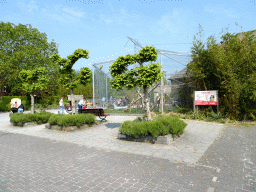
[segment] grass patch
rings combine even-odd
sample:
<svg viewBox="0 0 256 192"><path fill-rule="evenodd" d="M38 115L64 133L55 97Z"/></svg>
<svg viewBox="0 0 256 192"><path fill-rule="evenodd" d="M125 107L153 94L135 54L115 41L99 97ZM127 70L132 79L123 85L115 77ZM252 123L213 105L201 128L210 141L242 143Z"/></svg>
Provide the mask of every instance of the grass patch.
<svg viewBox="0 0 256 192"><path fill-rule="evenodd" d="M247 123L243 123L240 125L246 126L244 127L249 127L251 126Z"/></svg>
<svg viewBox="0 0 256 192"><path fill-rule="evenodd" d="M105 114L106 113L110 113L125 114L144 114L145 112L145 110L141 109L127 109L129 110L125 109L104 109Z"/></svg>

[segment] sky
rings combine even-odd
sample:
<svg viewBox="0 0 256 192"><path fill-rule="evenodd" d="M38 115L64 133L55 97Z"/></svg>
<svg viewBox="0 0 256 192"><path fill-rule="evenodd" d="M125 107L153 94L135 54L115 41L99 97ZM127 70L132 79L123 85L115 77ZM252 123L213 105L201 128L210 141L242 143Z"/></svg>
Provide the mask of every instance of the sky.
<svg viewBox="0 0 256 192"><path fill-rule="evenodd" d="M58 45L58 50L61 57L65 58L79 48L85 49L89 51L89 59L81 59L74 64L73 68L78 70L82 67L88 67L92 68L92 64L113 59L126 54L134 54L134 43L126 37L128 36L139 41L142 46L153 45L158 49L190 54L194 37L198 32L199 23L202 27L204 35L203 40L206 40L210 35L214 35L219 43L222 30L234 33L256 29L256 0L151 0L0 0L0 21L14 23L15 25L22 24L31 24L33 28L37 28L39 31L47 34L48 42L55 41ZM180 56L171 56L175 61L162 55L162 61L163 71L167 71L167 76L184 68L190 59L190 57ZM109 73L109 66L113 63L105 63L102 69L105 73ZM157 61L160 62L160 55Z"/></svg>

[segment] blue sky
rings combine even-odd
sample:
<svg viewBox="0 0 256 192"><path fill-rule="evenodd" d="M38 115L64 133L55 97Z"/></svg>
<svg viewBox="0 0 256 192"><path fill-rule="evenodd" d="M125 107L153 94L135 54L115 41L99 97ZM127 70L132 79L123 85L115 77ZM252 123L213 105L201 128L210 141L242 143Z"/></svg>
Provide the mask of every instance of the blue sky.
<svg viewBox="0 0 256 192"><path fill-rule="evenodd" d="M213 34L219 41L221 30L229 26L229 32L234 33L251 30L255 30L256 22L256 0L168 0L104 0L0 0L0 21L9 22L16 24L31 24L33 28L37 28L41 32L46 32L49 42L53 39L59 46L58 50L61 57L66 57L71 54L78 48L89 50L89 59L80 59L74 66L75 70L85 66L92 68L92 63L114 59L119 56L134 53L134 44L128 40L127 36L138 40L143 46L150 45L154 45L157 49L161 49L178 52L189 53L191 48L194 35L198 32L198 27L200 23L205 33L205 39ZM168 74L181 70L185 66L163 57L163 71L167 71ZM110 64L105 64L102 69L107 73ZM185 63L188 59L174 56L178 60ZM235 23L239 23L237 27Z"/></svg>

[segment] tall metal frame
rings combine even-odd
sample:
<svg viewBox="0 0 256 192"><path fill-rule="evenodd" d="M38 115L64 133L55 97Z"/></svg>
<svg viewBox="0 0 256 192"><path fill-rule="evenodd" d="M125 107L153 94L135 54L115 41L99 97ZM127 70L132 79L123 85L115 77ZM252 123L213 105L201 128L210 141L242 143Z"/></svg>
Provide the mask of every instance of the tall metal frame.
<svg viewBox="0 0 256 192"><path fill-rule="evenodd" d="M187 56L192 56L191 54L187 53L176 52L167 50L157 49L155 49L159 51L157 52L160 53L160 63L162 66L162 55L166 56L167 57L172 60L185 66L187 66L187 65L171 57L170 56L170 55ZM161 105L161 113L163 113L163 76L161 79L161 103L160 101ZM127 37L129 40L128 41L130 40L134 43L134 47L138 47L142 48L142 46L139 42L139 41L128 36ZM129 42L125 43L127 44Z"/></svg>
<svg viewBox="0 0 256 192"><path fill-rule="evenodd" d="M94 70L97 65L103 64L110 63L115 61L115 59L110 59L110 60L99 62L94 63L92 64L93 78L93 108L95 108L95 74ZM109 74L105 74L106 76L106 83L107 81L107 75ZM107 82L106 84L106 91L107 89ZM106 94L106 98L107 100L107 96Z"/></svg>

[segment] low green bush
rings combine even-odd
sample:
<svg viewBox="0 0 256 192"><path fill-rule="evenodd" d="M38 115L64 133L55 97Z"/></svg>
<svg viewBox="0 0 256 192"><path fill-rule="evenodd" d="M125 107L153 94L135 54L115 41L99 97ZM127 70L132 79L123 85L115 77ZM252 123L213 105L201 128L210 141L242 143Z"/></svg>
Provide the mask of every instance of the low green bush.
<svg viewBox="0 0 256 192"><path fill-rule="evenodd" d="M79 114L71 115L57 114L53 114L49 119L48 123L52 125L58 125L64 127L71 126L75 126L79 127L84 124L90 124L94 122L95 122L95 115L91 114Z"/></svg>
<svg viewBox="0 0 256 192"><path fill-rule="evenodd" d="M178 113L182 113L183 114L187 113L191 111L191 109L187 108L178 108L177 111Z"/></svg>
<svg viewBox="0 0 256 192"><path fill-rule="evenodd" d="M10 111L11 107L10 103L12 98L20 98L21 100L21 102L24 106L25 110L29 109L30 107L30 97L28 96L0 96L0 111Z"/></svg>
<svg viewBox="0 0 256 192"><path fill-rule="evenodd" d="M162 117L164 116L159 116L159 117L153 120L149 121L145 121L141 118L138 118L133 121L127 121L123 122L121 126L119 131L123 134L137 138L141 136L145 136L150 135L154 137L162 136L166 135L170 133L174 135L179 135L183 133L185 128L188 125L176 116L168 116Z"/></svg>
<svg viewBox="0 0 256 192"><path fill-rule="evenodd" d="M11 122L20 125L18 126L22 126L24 123L29 122L30 122L30 118L26 115L28 114L17 113L13 113L15 114L12 114L10 118Z"/></svg>
<svg viewBox="0 0 256 192"><path fill-rule="evenodd" d="M49 119L52 114L53 113L47 112L39 112L41 113L37 113L33 114L32 118L34 118L34 122L35 121L39 124L45 123L48 122Z"/></svg>
<svg viewBox="0 0 256 192"><path fill-rule="evenodd" d="M33 114L29 113L26 113L28 114L22 113L15 113L10 116L10 118L11 122L16 123L21 126L25 123L28 122L36 121L39 125L40 124L48 122L49 119L52 114L53 113L47 112L42 112Z"/></svg>
<svg viewBox="0 0 256 192"><path fill-rule="evenodd" d="M215 121L221 120L222 118L222 114L220 112L216 113L212 112L210 116L211 116L211 118Z"/></svg>

